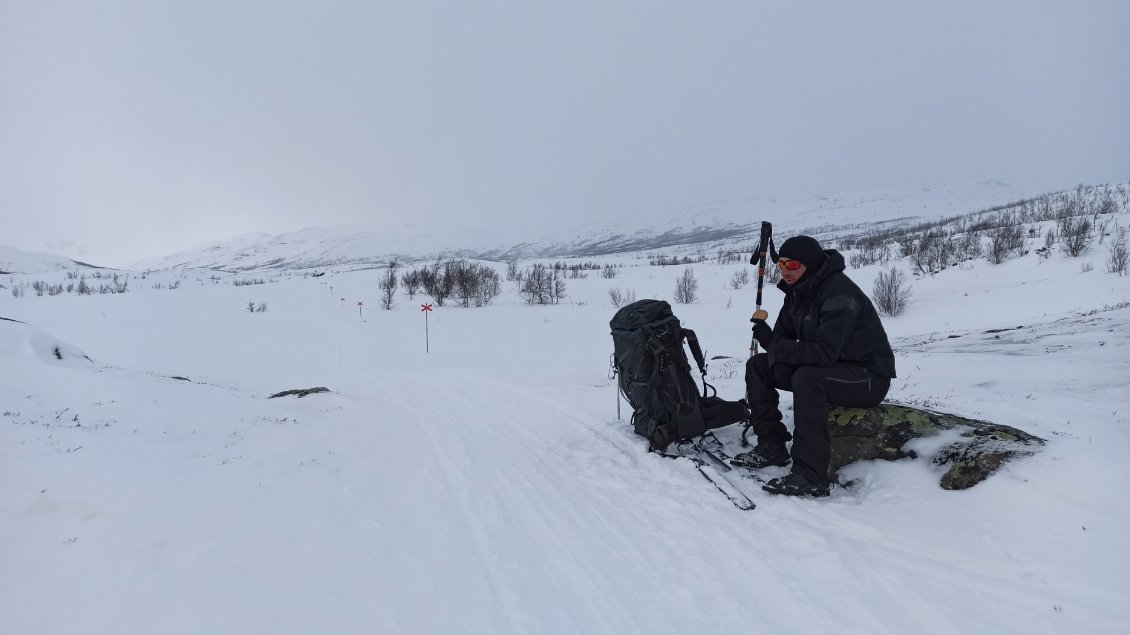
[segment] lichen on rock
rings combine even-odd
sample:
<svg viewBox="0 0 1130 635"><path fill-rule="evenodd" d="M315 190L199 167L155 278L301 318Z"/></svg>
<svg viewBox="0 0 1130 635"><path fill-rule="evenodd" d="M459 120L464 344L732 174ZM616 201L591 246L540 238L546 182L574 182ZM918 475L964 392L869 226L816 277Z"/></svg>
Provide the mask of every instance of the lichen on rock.
<svg viewBox="0 0 1130 635"><path fill-rule="evenodd" d="M934 464L948 468L940 482L942 487L949 490L969 488L996 472L1006 462L1014 458L1034 454L1044 443L1043 439L1009 426L891 403L885 403L873 408L836 407L829 410L828 418L831 446L830 476L834 479L844 466L859 461L880 459L893 460L917 457L917 453L905 446L913 439L933 436L945 430L961 430L961 440L945 447L929 458Z"/></svg>

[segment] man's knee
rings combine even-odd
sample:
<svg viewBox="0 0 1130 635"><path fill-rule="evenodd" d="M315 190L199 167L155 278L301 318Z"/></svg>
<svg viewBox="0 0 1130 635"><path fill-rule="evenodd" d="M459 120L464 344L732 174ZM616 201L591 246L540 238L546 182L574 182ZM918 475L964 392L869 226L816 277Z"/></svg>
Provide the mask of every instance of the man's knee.
<svg viewBox="0 0 1130 635"><path fill-rule="evenodd" d="M823 392L825 389L826 378L824 373L820 367L812 366L803 366L796 369L793 373L791 379L794 392Z"/></svg>
<svg viewBox="0 0 1130 635"><path fill-rule="evenodd" d="M769 377L768 353L760 353L748 358L746 366L746 377L747 381L753 378L765 379Z"/></svg>

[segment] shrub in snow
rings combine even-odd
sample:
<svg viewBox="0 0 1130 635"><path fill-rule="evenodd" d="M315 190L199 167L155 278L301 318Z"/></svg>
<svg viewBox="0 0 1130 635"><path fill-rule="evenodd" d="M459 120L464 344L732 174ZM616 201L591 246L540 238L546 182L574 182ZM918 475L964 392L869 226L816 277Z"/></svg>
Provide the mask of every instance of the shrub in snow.
<svg viewBox="0 0 1130 635"><path fill-rule="evenodd" d="M890 258L890 247L872 242L864 245L859 250L853 250L848 259L848 264L853 268L858 268L868 266L874 264L885 264Z"/></svg>
<svg viewBox="0 0 1130 635"><path fill-rule="evenodd" d="M1121 228L1117 233L1116 237L1111 246L1107 261L1107 271L1113 273L1123 275L1127 272L1128 258L1126 232L1126 228Z"/></svg>
<svg viewBox="0 0 1130 635"><path fill-rule="evenodd" d="M743 260L741 252L734 250L726 250L718 253L716 257L715 262L720 265L735 264L739 263Z"/></svg>
<svg viewBox="0 0 1130 635"><path fill-rule="evenodd" d="M623 299L623 293L618 287L610 287L608 291L609 300L613 307L620 308L624 304Z"/></svg>
<svg viewBox="0 0 1130 635"><path fill-rule="evenodd" d="M430 266L420 270L421 282L424 292L428 294L436 305L442 307L454 289L454 279L449 274L451 267L450 261L445 263L438 260Z"/></svg>
<svg viewBox="0 0 1130 635"><path fill-rule="evenodd" d="M970 232L962 235L962 238L957 243L957 256L959 260L970 260L981 257L984 251L980 235Z"/></svg>
<svg viewBox="0 0 1130 635"><path fill-rule="evenodd" d="M553 292L554 302L558 303L566 297L566 284L563 277L555 271L554 276Z"/></svg>
<svg viewBox="0 0 1130 635"><path fill-rule="evenodd" d="M473 302L476 307L488 306L501 292L501 276L492 268L483 264L458 260L449 273L455 277L455 295L459 298L461 306L468 307Z"/></svg>
<svg viewBox="0 0 1130 635"><path fill-rule="evenodd" d="M400 279L410 298L420 289L430 296L436 305L443 306L447 299L454 296L458 298L462 306L470 306L472 302L478 307L489 305L501 292L501 275L491 267L478 263L453 258L444 261L439 259L431 265L404 273ZM391 279L385 282L391 285Z"/></svg>
<svg viewBox="0 0 1130 635"><path fill-rule="evenodd" d="M395 304L395 296L398 286L398 277L396 268L390 266L382 276L378 284L381 293L378 301L381 308L387 310L391 310Z"/></svg>
<svg viewBox="0 0 1130 635"><path fill-rule="evenodd" d="M420 271L416 270L412 270L402 274L400 281L403 284L405 292L408 295L409 299L413 299L416 293L418 293L422 284L421 279Z"/></svg>
<svg viewBox="0 0 1130 635"><path fill-rule="evenodd" d="M519 292L520 296L530 305L538 304L543 305L557 302L564 296L565 284L557 270L552 270L544 264L537 263L524 275Z"/></svg>
<svg viewBox="0 0 1130 635"><path fill-rule="evenodd" d="M613 307L620 308L623 303L623 293L618 287L610 287L608 291L609 300Z"/></svg>
<svg viewBox="0 0 1130 635"><path fill-rule="evenodd" d="M765 285L770 286L775 286L780 280L780 268L772 263L766 263L764 282Z"/></svg>
<svg viewBox="0 0 1130 635"><path fill-rule="evenodd" d="M627 289L623 291L616 287L611 287L608 292L610 303L616 308L632 303L636 301L636 292L632 289Z"/></svg>
<svg viewBox="0 0 1130 635"><path fill-rule="evenodd" d="M750 274L748 270L744 268L742 268L735 272L730 281L730 287L735 290L740 289L750 282Z"/></svg>
<svg viewBox="0 0 1130 635"><path fill-rule="evenodd" d="M1046 232L1045 237L1044 246L1042 251L1039 250L1041 258L1046 260L1050 256L1051 250L1057 240L1057 236L1054 230L1050 229Z"/></svg>
<svg viewBox="0 0 1130 635"><path fill-rule="evenodd" d="M697 294L698 282L694 273L693 268L687 266L682 275L676 278L676 284L674 292L674 299L676 303L685 304L695 303L698 299Z"/></svg>
<svg viewBox="0 0 1130 635"><path fill-rule="evenodd" d="M1093 239L1093 224L1086 216L1072 216L1059 219L1058 225L1061 247L1066 254L1072 257L1077 257L1087 250Z"/></svg>
<svg viewBox="0 0 1130 635"><path fill-rule="evenodd" d="M649 259L649 264L653 266L669 266L683 264L692 264L705 261L705 256L701 255L696 259L692 259L688 257L668 256L664 254L659 254Z"/></svg>
<svg viewBox="0 0 1130 635"><path fill-rule="evenodd" d="M880 271L874 283L872 298L880 315L894 317L902 314L905 310L912 292L908 278L903 271L895 267L891 267L888 271Z"/></svg>
<svg viewBox="0 0 1130 635"><path fill-rule="evenodd" d="M1025 243L1022 227L1018 225L1009 225L992 230L990 234L989 260L994 264L1001 264L1011 252L1022 256Z"/></svg>

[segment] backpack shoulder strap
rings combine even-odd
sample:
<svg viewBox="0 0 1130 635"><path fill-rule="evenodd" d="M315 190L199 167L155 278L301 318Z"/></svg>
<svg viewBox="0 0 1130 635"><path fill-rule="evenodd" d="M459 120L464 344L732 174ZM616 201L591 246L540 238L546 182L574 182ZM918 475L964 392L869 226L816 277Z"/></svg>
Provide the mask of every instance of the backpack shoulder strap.
<svg viewBox="0 0 1130 635"><path fill-rule="evenodd" d="M706 376L706 366L705 359L703 354L697 337L694 331L689 329L684 328L682 331L702 375Z"/></svg>

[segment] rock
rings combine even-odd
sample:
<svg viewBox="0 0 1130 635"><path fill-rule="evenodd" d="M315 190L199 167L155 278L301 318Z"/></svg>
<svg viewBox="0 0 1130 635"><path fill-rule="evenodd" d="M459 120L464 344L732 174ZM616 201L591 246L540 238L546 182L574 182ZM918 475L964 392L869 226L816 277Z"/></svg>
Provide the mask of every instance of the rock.
<svg viewBox="0 0 1130 635"><path fill-rule="evenodd" d="M980 482L995 472L1010 458L1033 455L1044 443L1043 439L1009 426L895 404L885 404L872 408L835 407L829 411L828 421L831 444L830 476L835 479L844 466L859 461L879 459L892 460L917 457L917 453L904 447L913 439L933 436L945 431L956 431L962 440L947 445L930 458L934 464L949 467L939 483L946 490L966 489Z"/></svg>
<svg viewBox="0 0 1130 635"><path fill-rule="evenodd" d="M269 396L268 398L274 398L292 395L296 395L300 398L310 394L328 392L330 391L324 387L313 387L315 388L303 389L295 389L283 391Z"/></svg>

